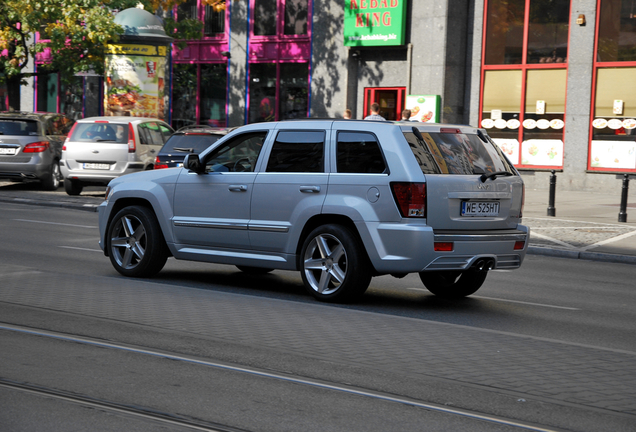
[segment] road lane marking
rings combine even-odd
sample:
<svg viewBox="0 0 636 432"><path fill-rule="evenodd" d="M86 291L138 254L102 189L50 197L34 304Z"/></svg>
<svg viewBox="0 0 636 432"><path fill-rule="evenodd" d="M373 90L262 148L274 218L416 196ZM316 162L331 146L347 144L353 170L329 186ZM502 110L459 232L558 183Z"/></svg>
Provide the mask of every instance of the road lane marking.
<svg viewBox="0 0 636 432"><path fill-rule="evenodd" d="M580 310L582 309L569 307L552 305L542 304L529 302L510 300L506 299L486 297L482 296L477 296L473 295L469 297L476 298L506 302L515 303L536 306L544 307L561 309L570 310ZM426 288L407 288L407 290L429 292Z"/></svg>
<svg viewBox="0 0 636 432"><path fill-rule="evenodd" d="M179 355L147 349L138 348L110 343L77 336L70 336L60 333L11 325L0 325L0 330L4 330L44 337L70 342L118 350L200 365L228 371L244 373L250 375L310 386L390 402L421 408L432 411L455 415L462 417L515 427L538 432L558 432L554 429L550 429L492 415L485 414L439 405L421 402L407 397L402 397L369 390L363 390L350 386L326 383L322 381L296 377L286 374L281 374L250 368L200 360Z"/></svg>
<svg viewBox="0 0 636 432"><path fill-rule="evenodd" d="M630 237L636 235L636 230L631 232L627 233L598 242L591 245L586 246L581 250L588 250L592 248L600 246L617 241L619 241Z"/></svg>
<svg viewBox="0 0 636 432"><path fill-rule="evenodd" d="M88 226L73 224L60 223L47 221L30 220L24 219L12 219L16 221L27 222L36 223L47 224L64 226L75 227L83 228L96 229L99 227L95 226Z"/></svg>
<svg viewBox="0 0 636 432"><path fill-rule="evenodd" d="M66 246L59 246L57 247L68 249L80 250L84 251L99 252L104 252L100 249L93 249L76 247Z"/></svg>

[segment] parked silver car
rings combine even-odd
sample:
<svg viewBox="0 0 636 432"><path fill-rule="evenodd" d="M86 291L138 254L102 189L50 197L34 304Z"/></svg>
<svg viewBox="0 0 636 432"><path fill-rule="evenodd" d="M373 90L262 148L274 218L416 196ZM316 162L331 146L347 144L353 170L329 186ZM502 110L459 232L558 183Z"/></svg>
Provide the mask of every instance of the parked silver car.
<svg viewBox="0 0 636 432"><path fill-rule="evenodd" d="M524 190L522 178L484 131L473 127L422 123L305 120L252 124L234 130L199 155L187 155L182 168L134 174L110 182L105 201L99 208L100 245L117 271L130 277L149 277L161 270L170 254L178 259L230 264L250 273L266 273L274 269L299 270L306 288L315 298L325 301L350 301L364 293L374 275L391 274L398 277L417 272L425 286L436 295L454 299L472 294L482 285L490 269L516 269L523 263L530 230L521 224Z"/></svg>
<svg viewBox="0 0 636 432"><path fill-rule="evenodd" d="M5 112L0 114L0 178L16 181L25 181L34 180L39 181L44 190L56 190L60 185L62 179L59 166L62 149L62 144L74 122L63 114L49 113Z"/></svg>
<svg viewBox="0 0 636 432"><path fill-rule="evenodd" d="M109 181L122 175L134 172L153 169L156 155L174 131L168 124L158 119L130 117L91 117L77 121L63 147L60 165L66 192L70 195L80 195L84 185L106 185Z"/></svg>

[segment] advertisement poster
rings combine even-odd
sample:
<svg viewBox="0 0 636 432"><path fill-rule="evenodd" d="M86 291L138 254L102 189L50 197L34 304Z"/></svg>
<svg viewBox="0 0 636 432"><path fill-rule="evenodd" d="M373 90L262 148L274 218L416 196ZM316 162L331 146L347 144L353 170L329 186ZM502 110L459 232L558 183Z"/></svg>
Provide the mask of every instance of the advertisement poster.
<svg viewBox="0 0 636 432"><path fill-rule="evenodd" d="M167 48L162 46L127 44L108 45L105 63L106 77L104 83L105 87L104 96L104 115L111 116L152 117L162 119L166 119L166 93L165 89L167 64Z"/></svg>
<svg viewBox="0 0 636 432"><path fill-rule="evenodd" d="M344 46L393 46L405 44L405 37L407 0L345 0L344 33Z"/></svg>
<svg viewBox="0 0 636 432"><path fill-rule="evenodd" d="M521 165L546 166L552 166L559 167L563 165L563 142L560 140L544 140L535 139L522 142Z"/></svg>
<svg viewBox="0 0 636 432"><path fill-rule="evenodd" d="M411 121L419 121L424 122L439 123L440 119L441 97L438 95L407 95L406 100L406 108L411 110Z"/></svg>
<svg viewBox="0 0 636 432"><path fill-rule="evenodd" d="M519 165L520 159L520 150L519 141L515 139L511 139L493 138L493 140L510 161L514 165Z"/></svg>
<svg viewBox="0 0 636 432"><path fill-rule="evenodd" d="M597 168L620 169L636 169L636 142L632 141L609 141L593 140L591 147L591 167Z"/></svg>

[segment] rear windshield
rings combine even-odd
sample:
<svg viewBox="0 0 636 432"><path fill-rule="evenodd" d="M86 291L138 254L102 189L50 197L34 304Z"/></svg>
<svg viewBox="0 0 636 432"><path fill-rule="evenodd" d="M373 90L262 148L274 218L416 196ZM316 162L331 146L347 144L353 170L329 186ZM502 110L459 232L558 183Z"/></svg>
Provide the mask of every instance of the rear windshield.
<svg viewBox="0 0 636 432"><path fill-rule="evenodd" d="M162 150L162 153L191 153L198 154L220 139L223 135L207 134L194 134L182 135L180 134L171 136L165 144Z"/></svg>
<svg viewBox="0 0 636 432"><path fill-rule="evenodd" d="M33 120L9 119L0 119L0 134L5 135L32 136L38 136L38 122Z"/></svg>
<svg viewBox="0 0 636 432"><path fill-rule="evenodd" d="M404 132L405 137L424 174L461 174L465 175L490 173L500 171L514 172L497 147L490 142L484 143L476 134L450 133L421 133L423 141L418 139L413 132Z"/></svg>
<svg viewBox="0 0 636 432"><path fill-rule="evenodd" d="M128 124L102 123L78 123L73 132L69 140L76 142L97 142L128 143Z"/></svg>

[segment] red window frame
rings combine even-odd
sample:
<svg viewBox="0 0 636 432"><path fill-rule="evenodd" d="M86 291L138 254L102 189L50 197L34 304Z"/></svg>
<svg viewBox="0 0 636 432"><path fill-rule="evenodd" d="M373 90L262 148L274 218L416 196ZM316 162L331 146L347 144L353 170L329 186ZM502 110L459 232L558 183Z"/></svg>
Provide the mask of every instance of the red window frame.
<svg viewBox="0 0 636 432"><path fill-rule="evenodd" d="M593 123L595 117L596 97L596 93L598 73L599 69L610 68L636 68L636 61L627 61L605 62L598 61L598 45L599 41L601 6L602 0L597 0L597 8L595 32L593 71L593 77L591 93L591 97L590 116L588 134L588 163L587 167L588 171L596 172L617 173L636 173L636 169L596 167L592 167L592 145L594 128Z"/></svg>
<svg viewBox="0 0 636 432"><path fill-rule="evenodd" d="M482 31L482 42L481 65L479 109L479 124L481 125L483 114L484 88L485 80L485 72L492 70L521 70L522 74L521 93L521 98L519 110L519 122L523 124L526 106L527 74L528 70L555 69L565 69L567 76L569 63L571 28L568 29L568 50L567 57L563 63L527 63L528 42L528 38L530 15L530 2L533 0L525 0L524 25L524 29L522 47L522 59L521 64L485 64L486 52L486 43L488 24L488 10L489 0L484 0L484 23ZM524 165L520 163L514 166L518 168L534 170L562 170L564 165L554 166ZM519 145L519 152L522 153L523 149L523 139L524 129L522 125L518 129L517 138ZM567 112L567 80L566 85L564 116L564 120ZM562 131L562 141L564 141L566 124ZM572 0L570 0L570 12L572 8Z"/></svg>
<svg viewBox="0 0 636 432"><path fill-rule="evenodd" d="M401 118L401 114L406 104L406 87L368 87L364 89L363 118L370 114L370 105L375 102L378 102L378 98L377 93L383 91L396 91L397 93L395 109L396 119L398 122Z"/></svg>

